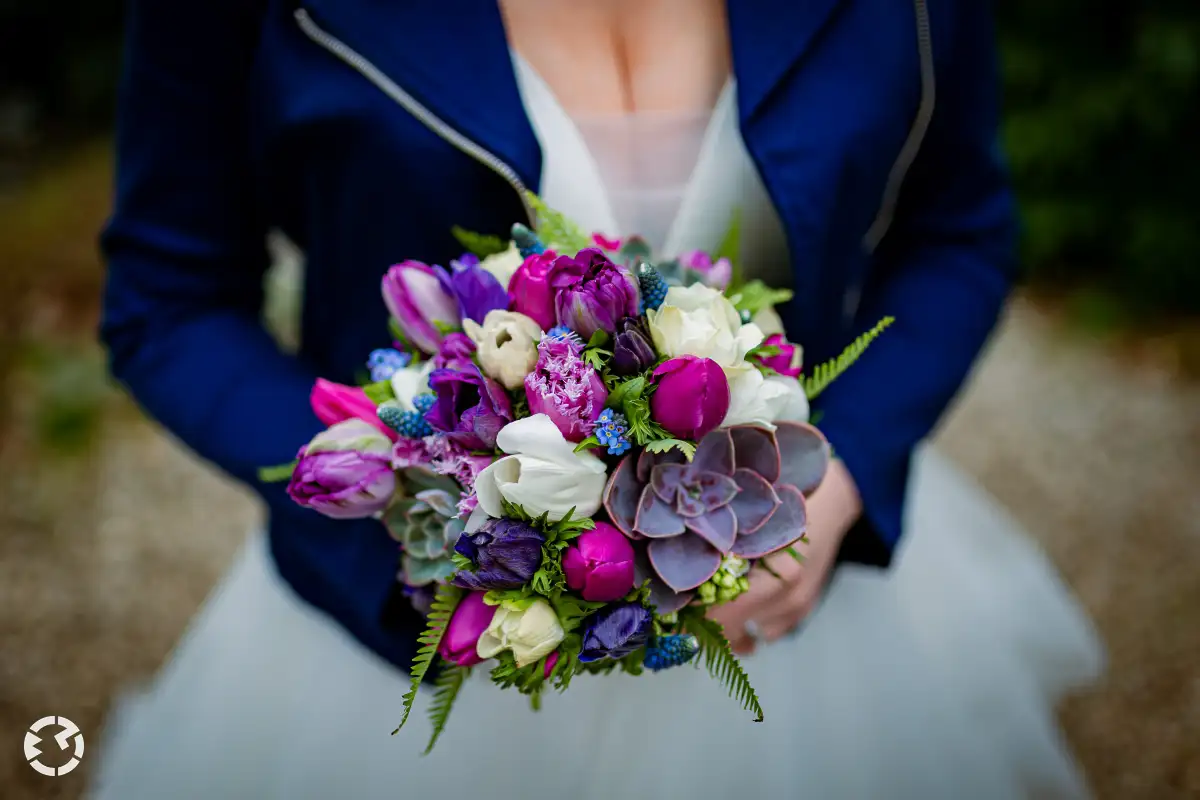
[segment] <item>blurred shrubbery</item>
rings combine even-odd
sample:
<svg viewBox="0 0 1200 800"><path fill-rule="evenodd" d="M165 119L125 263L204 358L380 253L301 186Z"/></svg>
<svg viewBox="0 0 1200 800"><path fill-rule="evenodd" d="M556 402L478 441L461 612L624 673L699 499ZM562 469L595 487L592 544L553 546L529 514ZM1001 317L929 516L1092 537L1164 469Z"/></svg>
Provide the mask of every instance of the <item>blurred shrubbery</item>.
<svg viewBox="0 0 1200 800"><path fill-rule="evenodd" d="M1094 315L1135 319L1156 314L1200 314L1200 4L1197 0L1000 0L997 4L1006 69L1005 137L1025 216L1025 260L1031 280L1039 286L1077 290ZM34 127L38 144L105 130L109 124L120 39L121 0L63 0L40 3L0 0L0 159L23 128Z"/></svg>
<svg viewBox="0 0 1200 800"><path fill-rule="evenodd" d="M1193 0L1152 0L1146 3L1105 0L1003 0L997 4L1001 27L1006 89L1005 139L1022 204L1025 226L1025 264L1034 283L1083 290L1094 314L1121 312L1139 317L1161 313L1200 314L1200 4Z"/></svg>

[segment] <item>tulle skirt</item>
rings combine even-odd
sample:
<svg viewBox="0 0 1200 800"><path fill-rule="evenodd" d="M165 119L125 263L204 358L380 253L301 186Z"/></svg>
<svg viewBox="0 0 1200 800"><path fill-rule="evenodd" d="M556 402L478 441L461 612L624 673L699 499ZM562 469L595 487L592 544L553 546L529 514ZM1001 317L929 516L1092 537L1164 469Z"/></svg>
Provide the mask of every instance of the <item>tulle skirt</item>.
<svg viewBox="0 0 1200 800"><path fill-rule="evenodd" d="M1094 631L1043 555L995 504L944 459L929 451L916 459L907 538L891 572L844 567L802 633L764 648L744 662L767 715L758 725L703 670L685 667L639 678L582 676L565 695L549 694L540 713L531 713L526 697L490 687L483 669L463 688L445 734L431 756L421 756L429 731L424 692L408 726L394 737L407 677L359 645L327 618L301 602L277 576L261 536L252 539L151 686L119 702L108 725L92 795L107 800L182 798L246 799L476 797L492 800L559 798L910 798L918 800L1088 796L1087 787L1057 729L1052 707L1062 693L1096 678L1103 656Z"/></svg>

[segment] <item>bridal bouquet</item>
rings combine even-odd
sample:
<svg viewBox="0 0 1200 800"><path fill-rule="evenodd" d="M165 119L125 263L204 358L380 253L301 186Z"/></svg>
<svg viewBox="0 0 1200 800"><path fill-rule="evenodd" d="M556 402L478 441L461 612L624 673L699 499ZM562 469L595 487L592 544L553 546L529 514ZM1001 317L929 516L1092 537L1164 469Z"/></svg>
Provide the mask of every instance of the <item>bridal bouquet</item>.
<svg viewBox="0 0 1200 800"><path fill-rule="evenodd" d="M840 357L802 376L800 347L786 340L774 305L790 298L790 292L739 280L729 256L696 252L656 263L642 241L590 236L531 196L540 218L538 232L514 225L512 242L455 230L471 251L445 269L410 260L391 267L381 282L395 347L371 352L365 386L352 387L317 381L312 406L329 428L300 450L296 463L274 470L296 502L333 518L377 517L399 544L399 582L426 620L400 725L409 717L419 686L438 657L431 749L444 727L454 700L470 669L490 659L493 682L528 694L535 709L546 686L564 691L579 674L660 671L697 658L758 721L764 711L719 626L705 612L747 590L749 568L776 550L798 557L806 522L805 497L819 486L831 455L827 441L808 421L810 400L855 359L891 319L860 337ZM721 250L736 251L736 223Z"/></svg>

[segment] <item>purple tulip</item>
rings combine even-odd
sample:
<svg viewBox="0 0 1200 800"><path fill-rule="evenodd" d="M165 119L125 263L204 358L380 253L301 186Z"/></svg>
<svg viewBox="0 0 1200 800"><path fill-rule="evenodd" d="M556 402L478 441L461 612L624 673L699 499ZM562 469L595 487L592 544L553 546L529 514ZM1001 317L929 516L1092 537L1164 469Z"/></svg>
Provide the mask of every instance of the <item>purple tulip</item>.
<svg viewBox="0 0 1200 800"><path fill-rule="evenodd" d="M452 583L462 588L480 590L519 588L530 580L541 564L545 536L527 523L509 519L498 519L490 522L474 534L462 533L455 547L455 551L470 560L475 567L474 571L461 570L453 576Z"/></svg>
<svg viewBox="0 0 1200 800"><path fill-rule="evenodd" d="M586 248L573 257L560 256L554 261L549 271L548 280L555 293L555 307L557 322L574 330L586 341L598 330L614 332L620 318L638 315L639 293L637 282L627 270L615 264L597 248Z"/></svg>
<svg viewBox="0 0 1200 800"><path fill-rule="evenodd" d="M698 440L721 424L729 409L731 399L728 381L721 367L711 359L685 355L668 360L659 366L652 372L657 381L657 388L651 399L651 417L675 436L682 439Z"/></svg>
<svg viewBox="0 0 1200 800"><path fill-rule="evenodd" d="M592 433L595 421L603 410L608 394L604 382L595 369L582 360L570 342L560 339L543 338L538 346L539 356L534 371L525 378L525 390L531 414L546 414L569 442L580 442Z"/></svg>
<svg viewBox="0 0 1200 800"><path fill-rule="evenodd" d="M779 353L773 356L759 357L758 361L765 366L784 376L797 377L802 373L802 349L797 345L788 342L783 335L776 333L766 338L762 346L773 346L779 348Z"/></svg>
<svg viewBox="0 0 1200 800"><path fill-rule="evenodd" d="M461 599L452 615L438 648L439 655L447 662L459 666L471 666L484 662L477 652L477 644L480 637L490 624L497 608L484 603L484 592L471 592Z"/></svg>
<svg viewBox="0 0 1200 800"><path fill-rule="evenodd" d="M509 398L500 385L483 375L475 364L465 364L462 369L436 369L429 376L429 386L436 396L434 404L424 417L433 429L445 433L449 439L470 450L492 449L495 445L496 437L502 427L513 419Z"/></svg>
<svg viewBox="0 0 1200 800"><path fill-rule="evenodd" d="M732 265L728 258L721 258L715 261L707 252L699 250L693 250L680 255L678 261L684 269L697 273L703 283L710 287L724 291L732 279Z"/></svg>
<svg viewBox="0 0 1200 800"><path fill-rule="evenodd" d="M436 353L443 336L439 328L457 328L461 322L459 301L444 270L417 261L410 260L391 266L382 280L383 298L391 315L414 346L426 353Z"/></svg>
<svg viewBox="0 0 1200 800"><path fill-rule="evenodd" d="M343 385L318 378L310 394L310 404L315 414L321 422L328 426L350 419L359 419L369 423L390 439L395 440L399 438L398 434L379 419L375 402L370 399L362 388Z"/></svg>
<svg viewBox="0 0 1200 800"><path fill-rule="evenodd" d="M396 478L391 465L392 442L363 420L352 419L338 423L318 435L298 452L298 462L287 487L288 495L299 505L311 508L328 517L342 519L370 517L386 507L396 489Z"/></svg>
<svg viewBox="0 0 1200 800"><path fill-rule="evenodd" d="M459 304L459 308L462 318L471 319L481 325L488 311L508 308L509 298L506 289L495 276L481 267L479 258L472 254L465 254L451 263L450 284Z"/></svg>
<svg viewBox="0 0 1200 800"><path fill-rule="evenodd" d="M552 249L529 256L515 272L508 283L512 309L532 318L543 330L548 330L556 324L555 293L549 282L549 271L557 256Z"/></svg>
<svg viewBox="0 0 1200 800"><path fill-rule="evenodd" d="M589 619L578 660L587 663L607 658L620 659L630 654L647 643L651 629L652 613L638 603L623 603L608 606L602 609Z"/></svg>
<svg viewBox="0 0 1200 800"><path fill-rule="evenodd" d="M585 600L596 602L612 602L624 597L634 586L634 550L626 536L613 525L603 522L597 522L592 530L583 532L568 548L562 557L562 566L568 587L579 592Z"/></svg>
<svg viewBox="0 0 1200 800"><path fill-rule="evenodd" d="M640 317L626 317L619 321L613 345L613 356L611 362L611 369L616 374L624 376L637 374L647 369L655 363L657 356L648 327L644 319Z"/></svg>
<svg viewBox="0 0 1200 800"><path fill-rule="evenodd" d="M437 352L433 357L434 367L438 369L446 368L455 369L462 369L465 365L473 363L473 356L476 350L475 344L466 334L459 332L452 332L444 336Z"/></svg>

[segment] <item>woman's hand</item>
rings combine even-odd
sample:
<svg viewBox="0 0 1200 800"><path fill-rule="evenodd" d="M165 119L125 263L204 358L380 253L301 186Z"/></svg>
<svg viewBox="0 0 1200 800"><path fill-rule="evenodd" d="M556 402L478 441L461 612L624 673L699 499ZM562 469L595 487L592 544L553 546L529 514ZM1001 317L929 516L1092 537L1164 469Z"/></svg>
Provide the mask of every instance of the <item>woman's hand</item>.
<svg viewBox="0 0 1200 800"><path fill-rule="evenodd" d="M752 571L749 590L733 602L714 608L709 616L722 624L735 652L742 654L753 652L757 639L747 631L747 622L764 641L772 641L797 628L816 605L844 535L861 513L861 502L855 483L841 461L833 461L825 480L807 502L807 545L798 542L796 546L805 559L803 565L787 552L778 552L765 559L778 578L758 566Z"/></svg>

